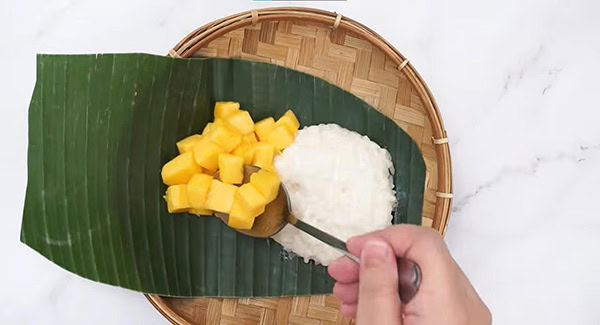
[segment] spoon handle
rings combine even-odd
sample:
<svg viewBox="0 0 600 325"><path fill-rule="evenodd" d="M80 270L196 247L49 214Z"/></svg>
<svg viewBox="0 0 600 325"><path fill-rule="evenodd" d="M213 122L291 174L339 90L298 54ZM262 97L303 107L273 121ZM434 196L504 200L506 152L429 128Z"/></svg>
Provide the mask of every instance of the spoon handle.
<svg viewBox="0 0 600 325"><path fill-rule="evenodd" d="M399 292L400 298L403 303L408 303L414 296L417 292L421 282L422 273L420 268L417 264L410 260L402 257L397 258L397 263L399 287ZM336 249L357 263L360 263L360 259L348 251L345 242L323 231L292 216L289 216L289 223L315 238Z"/></svg>
<svg viewBox="0 0 600 325"><path fill-rule="evenodd" d="M352 254L348 251L345 242L319 229L296 218L290 218L290 223L294 225L294 226L315 238L336 249L354 261L359 263L359 258Z"/></svg>

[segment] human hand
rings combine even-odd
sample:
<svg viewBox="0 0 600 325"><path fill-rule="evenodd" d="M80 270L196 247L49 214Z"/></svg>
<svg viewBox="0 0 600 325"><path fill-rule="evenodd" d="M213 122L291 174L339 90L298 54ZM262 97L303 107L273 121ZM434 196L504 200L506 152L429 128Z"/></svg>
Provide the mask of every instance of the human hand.
<svg viewBox="0 0 600 325"><path fill-rule="evenodd" d="M343 315L356 318L359 325L382 324L426 325L433 324L461 325L466 324L491 324L491 314L449 252L440 235L431 229L410 225L399 225L347 240L347 249L361 259L360 265L345 256L328 265L328 272L337 281L332 292L343 302L340 311ZM401 304L398 291L398 274L396 257L404 257L414 262L420 266L422 273L421 283L415 296L405 305Z"/></svg>

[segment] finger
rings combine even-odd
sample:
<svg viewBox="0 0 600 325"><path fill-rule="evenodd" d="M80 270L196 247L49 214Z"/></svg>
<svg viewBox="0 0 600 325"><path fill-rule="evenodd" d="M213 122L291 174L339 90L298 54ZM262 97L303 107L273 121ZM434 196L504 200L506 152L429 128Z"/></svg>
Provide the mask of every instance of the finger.
<svg viewBox="0 0 600 325"><path fill-rule="evenodd" d="M351 253L360 256L362 252L362 248L367 241L374 238L378 238L383 239L391 245L396 256L409 258L418 264L423 268L430 268L435 267L435 261L439 261L439 255L444 255L449 256L447 249L438 233L428 228L412 225L398 225L388 228L352 238L347 241L347 247Z"/></svg>
<svg viewBox="0 0 600 325"><path fill-rule="evenodd" d="M345 304L356 304L358 301L359 288L359 284L360 283L356 282L351 284L346 284L336 283L333 288L333 294Z"/></svg>
<svg viewBox="0 0 600 325"><path fill-rule="evenodd" d="M359 277L359 265L345 256L340 258L329 264L327 269L330 276L340 283L350 283L357 282Z"/></svg>
<svg viewBox="0 0 600 325"><path fill-rule="evenodd" d="M398 290L398 278L396 262L396 258L390 245L384 240L380 238L372 238L365 242L361 250L361 257L359 281L359 298L357 310L357 324L400 324L401 316L401 307Z"/></svg>
<svg viewBox="0 0 600 325"><path fill-rule="evenodd" d="M342 304L340 308L340 312L343 316L351 318L356 318L357 310L357 304Z"/></svg>

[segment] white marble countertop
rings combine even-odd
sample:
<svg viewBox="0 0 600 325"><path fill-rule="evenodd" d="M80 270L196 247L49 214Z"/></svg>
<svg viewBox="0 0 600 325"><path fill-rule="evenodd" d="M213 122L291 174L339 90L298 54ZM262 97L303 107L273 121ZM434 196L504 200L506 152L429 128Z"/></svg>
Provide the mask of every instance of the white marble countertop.
<svg viewBox="0 0 600 325"><path fill-rule="evenodd" d="M600 319L600 205L600 105L597 100L600 86L600 2L593 0L553 1L543 0L507 0L499 1L453 0L395 1L383 0L332 2L253 2L249 0L210 1L179 1L4 0L0 1L0 93L3 122L0 128L2 181L0 200L4 212L0 221L0 247L3 259L0 269L0 324L167 324L141 294L95 283L65 272L18 241L26 182L27 110L35 79L35 53L143 52L164 54L192 29L217 18L254 7L302 5L337 11L372 27L407 56L429 84L439 104L449 134L453 162L456 200L446 239L452 252L493 312L495 324L597 324Z"/></svg>

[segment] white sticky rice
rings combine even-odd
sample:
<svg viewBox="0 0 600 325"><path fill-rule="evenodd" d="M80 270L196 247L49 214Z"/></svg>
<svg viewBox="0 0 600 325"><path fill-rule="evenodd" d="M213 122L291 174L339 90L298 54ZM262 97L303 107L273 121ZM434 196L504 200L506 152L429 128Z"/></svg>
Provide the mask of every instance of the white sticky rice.
<svg viewBox="0 0 600 325"><path fill-rule="evenodd" d="M333 124L323 124L304 128L299 131L294 143L283 152L275 161L275 166L290 196L292 211L297 218L304 221L345 241L351 237L387 227L391 225L392 213L396 203L392 177L394 171L390 154L367 137ZM338 251L302 232L290 224L273 238L286 249L304 258L305 263L311 260L326 265L342 255Z"/></svg>

